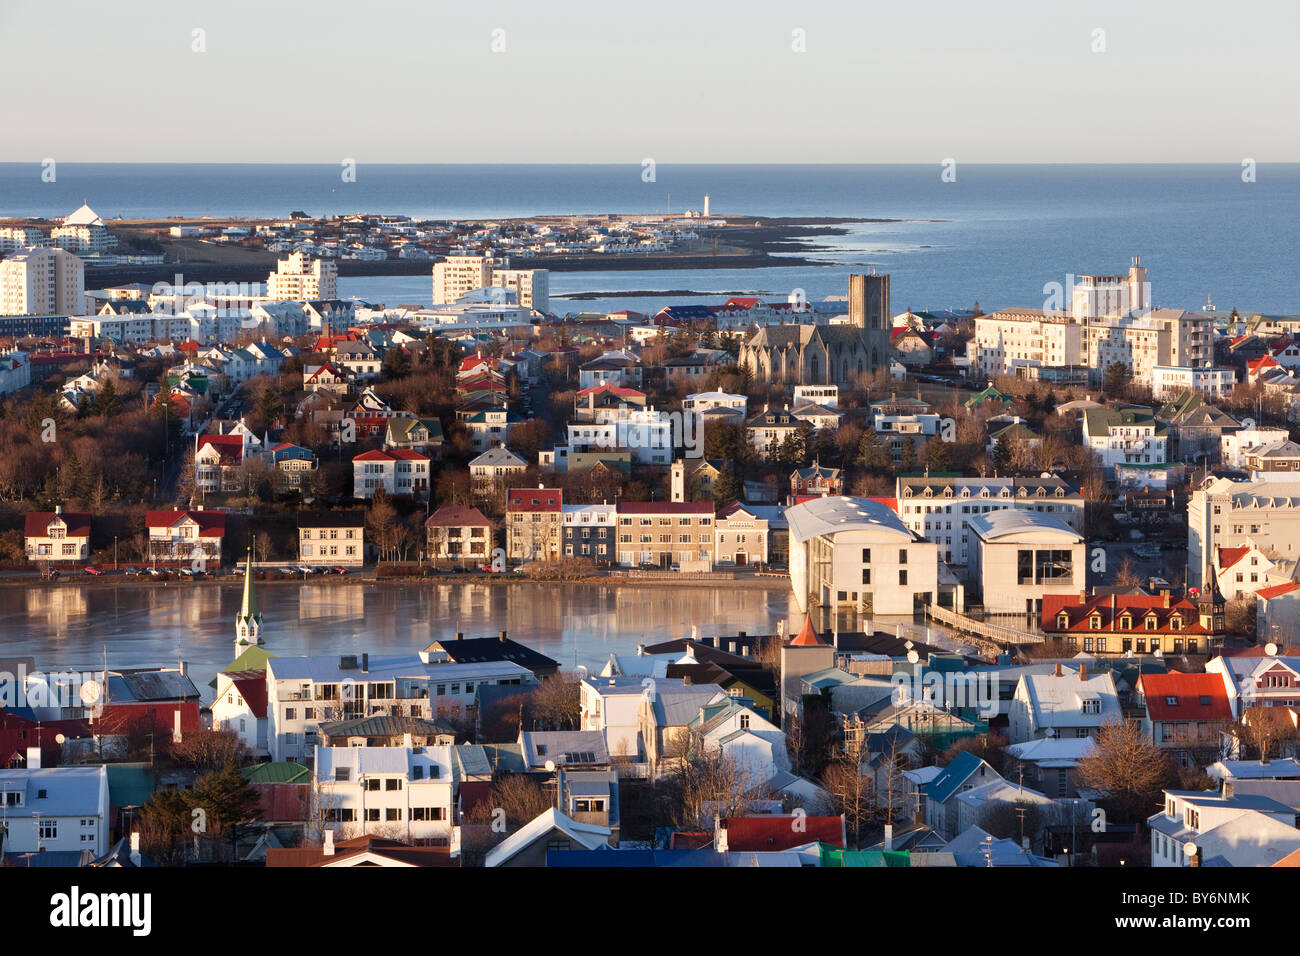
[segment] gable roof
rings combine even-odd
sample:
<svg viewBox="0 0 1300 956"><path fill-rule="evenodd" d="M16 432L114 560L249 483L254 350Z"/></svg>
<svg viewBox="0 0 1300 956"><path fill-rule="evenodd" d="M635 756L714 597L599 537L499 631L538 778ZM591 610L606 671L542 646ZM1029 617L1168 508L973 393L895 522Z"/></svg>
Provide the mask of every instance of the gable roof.
<svg viewBox="0 0 1300 956"><path fill-rule="evenodd" d="M730 817L721 821L720 828L726 830L728 852L777 852L816 842L829 844L842 850L846 845L843 818L838 816L819 816L762 815L745 817ZM799 828L794 825L796 821L803 825Z"/></svg>
<svg viewBox="0 0 1300 956"><path fill-rule="evenodd" d="M611 830L607 827L578 823L571 818L553 808L547 810L501 842L488 853L484 862L485 867L497 867L508 861L536 841L557 830L588 850L593 850L602 845L607 845Z"/></svg>
<svg viewBox="0 0 1300 956"><path fill-rule="evenodd" d="M453 527L478 526L491 527L491 522L477 508L454 505L443 505L436 510L426 519L425 527Z"/></svg>
<svg viewBox="0 0 1300 956"><path fill-rule="evenodd" d="M46 537L49 525L57 518L61 518L66 526L66 538L90 537L92 515L81 513L65 512L61 513L51 512L29 512L25 517L25 537Z"/></svg>
<svg viewBox="0 0 1300 956"><path fill-rule="evenodd" d="M1154 721L1215 721L1232 722L1233 716L1222 678L1218 674L1169 672L1164 674L1143 674L1138 682L1144 696L1149 717Z"/></svg>
<svg viewBox="0 0 1300 956"><path fill-rule="evenodd" d="M149 510L146 514L146 524L148 528L171 528L190 518L198 525L200 537L207 538L217 538L224 537L226 512L222 510Z"/></svg>

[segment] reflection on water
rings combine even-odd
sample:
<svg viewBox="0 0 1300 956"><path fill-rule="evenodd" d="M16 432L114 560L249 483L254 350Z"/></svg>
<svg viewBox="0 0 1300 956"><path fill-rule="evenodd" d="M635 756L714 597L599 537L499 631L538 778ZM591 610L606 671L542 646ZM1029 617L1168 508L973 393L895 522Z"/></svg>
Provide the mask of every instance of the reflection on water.
<svg viewBox="0 0 1300 956"><path fill-rule="evenodd" d="M795 613L789 592L717 587L613 587L586 585L487 584L441 581L422 584L264 582L258 584L266 649L281 656L413 652L436 638L491 636L501 630L568 666L602 667L610 653L633 654L637 645L688 636L695 625L703 637L718 633L772 633ZM241 600L240 584L141 586L124 582L115 586L0 588L0 654L33 656L42 668L95 665L106 659L109 667L174 665L181 657L189 663L200 690L234 657L233 620Z"/></svg>

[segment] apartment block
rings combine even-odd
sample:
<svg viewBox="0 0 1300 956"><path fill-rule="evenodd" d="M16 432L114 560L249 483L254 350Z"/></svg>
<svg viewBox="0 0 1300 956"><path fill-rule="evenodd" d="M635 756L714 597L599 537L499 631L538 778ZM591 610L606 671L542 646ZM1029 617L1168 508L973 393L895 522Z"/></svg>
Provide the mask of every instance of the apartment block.
<svg viewBox="0 0 1300 956"><path fill-rule="evenodd" d="M84 313L84 265L77 256L59 249L44 247L26 249L0 261L0 315L48 315L52 314L79 315Z"/></svg>

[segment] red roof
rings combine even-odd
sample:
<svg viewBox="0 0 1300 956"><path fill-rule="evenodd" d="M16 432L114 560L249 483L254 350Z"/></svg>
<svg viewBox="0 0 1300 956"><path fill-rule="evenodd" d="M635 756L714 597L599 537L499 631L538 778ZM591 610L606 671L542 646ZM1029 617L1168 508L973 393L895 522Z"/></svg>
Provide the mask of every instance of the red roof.
<svg viewBox="0 0 1300 956"><path fill-rule="evenodd" d="M723 309L736 309L749 310L757 307L760 301L759 297L735 296L728 299L722 306Z"/></svg>
<svg viewBox="0 0 1300 956"><path fill-rule="evenodd" d="M1171 672L1164 674L1144 674L1139 679L1139 686L1144 696L1149 717L1154 721L1232 721L1232 712L1221 676L1216 674Z"/></svg>
<svg viewBox="0 0 1300 956"><path fill-rule="evenodd" d="M1176 600L1164 595L1095 595L1083 601L1076 595L1044 595L1042 601L1042 629L1047 632L1068 632L1105 634L1114 633L1163 636L1187 633L1195 636L1210 633L1200 623L1197 606L1185 598ZM1156 628L1146 628L1145 619L1152 612L1156 617ZM1175 612L1181 616L1182 624L1176 630L1170 623ZM1100 617L1100 628L1092 628L1091 619L1094 613ZM1063 628L1056 619L1063 611L1067 616L1066 624ZM1126 612L1132 625L1126 628L1122 624Z"/></svg>
<svg viewBox="0 0 1300 956"><path fill-rule="evenodd" d="M722 826L727 830L727 851L781 851L815 842L823 842L839 848L845 848L844 824L840 816L766 816L734 817L723 821Z"/></svg>
<svg viewBox="0 0 1300 956"><path fill-rule="evenodd" d="M714 840L714 835L710 833L677 831L671 834L669 840L669 849L676 850L684 849L689 850L705 849L711 846Z"/></svg>
<svg viewBox="0 0 1300 956"><path fill-rule="evenodd" d="M584 397L597 394L603 391L607 391L615 395L623 397L635 397L646 398L646 393L633 388L622 387L603 382L602 384L589 388L581 390L577 393L577 397Z"/></svg>
<svg viewBox="0 0 1300 956"><path fill-rule="evenodd" d="M1265 355L1255 360L1248 362L1248 373L1251 377L1264 368L1273 367L1281 368L1280 364L1269 355Z"/></svg>
<svg viewBox="0 0 1300 956"><path fill-rule="evenodd" d="M25 537L47 537L48 526L57 517L61 517L67 526L66 537L89 537L92 517L88 514L66 512L59 514L52 512L29 512L25 518Z"/></svg>
<svg viewBox="0 0 1300 956"><path fill-rule="evenodd" d="M451 505L444 505L433 512L425 522L425 527L447 527L490 526L491 523L477 508Z"/></svg>
<svg viewBox="0 0 1300 956"><path fill-rule="evenodd" d="M537 489L510 489L508 497L507 510L518 512L557 512L562 510L563 493L561 489L551 488L541 488Z"/></svg>
<svg viewBox="0 0 1300 956"><path fill-rule="evenodd" d="M1226 570L1232 567L1244 557L1252 549L1248 546L1240 546L1242 547L1219 548L1219 566L1221 570Z"/></svg>
<svg viewBox="0 0 1300 956"><path fill-rule="evenodd" d="M1294 581L1290 581L1260 589L1255 592L1256 596L1261 597L1268 600L1291 592L1300 589L1300 582Z"/></svg>
<svg viewBox="0 0 1300 956"><path fill-rule="evenodd" d="M185 510L149 510L146 514L146 524L149 529L173 527L185 518L191 518L198 524L200 537L224 537L226 514L224 510L189 511Z"/></svg>
<svg viewBox="0 0 1300 956"><path fill-rule="evenodd" d="M821 641L812 623L811 613L809 611L806 615L804 624L800 632L791 642L791 646L824 646L824 642Z"/></svg>
<svg viewBox="0 0 1300 956"><path fill-rule="evenodd" d="M243 671L227 674L245 701L255 717L263 720L266 716L267 700L266 677L265 672L251 671Z"/></svg>
<svg viewBox="0 0 1300 956"><path fill-rule="evenodd" d="M204 434L199 436L197 450L201 450L208 445L217 448L223 461L238 462L242 460L244 445L244 436L236 434Z"/></svg>
<svg viewBox="0 0 1300 956"><path fill-rule="evenodd" d="M429 462L431 459L427 456L411 450L398 448L387 451L377 449L365 452L354 457L352 461L391 461L400 460Z"/></svg>

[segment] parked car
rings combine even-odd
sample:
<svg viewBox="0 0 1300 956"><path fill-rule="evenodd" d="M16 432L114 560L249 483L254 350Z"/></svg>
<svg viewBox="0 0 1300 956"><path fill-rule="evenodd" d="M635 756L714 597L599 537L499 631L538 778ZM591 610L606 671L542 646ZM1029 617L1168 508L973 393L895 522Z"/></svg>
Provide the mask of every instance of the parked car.
<svg viewBox="0 0 1300 956"><path fill-rule="evenodd" d="M143 573L140 567L132 565L133 566L127 566L124 570L124 574L131 576L137 576Z"/></svg>
<svg viewBox="0 0 1300 956"><path fill-rule="evenodd" d="M331 573L339 575L346 575L349 571L345 568L340 566L329 569L328 573Z"/></svg>
<svg viewBox="0 0 1300 956"><path fill-rule="evenodd" d="M84 573L88 575L97 576L103 573L101 569L91 566L86 566L84 569Z"/></svg>

